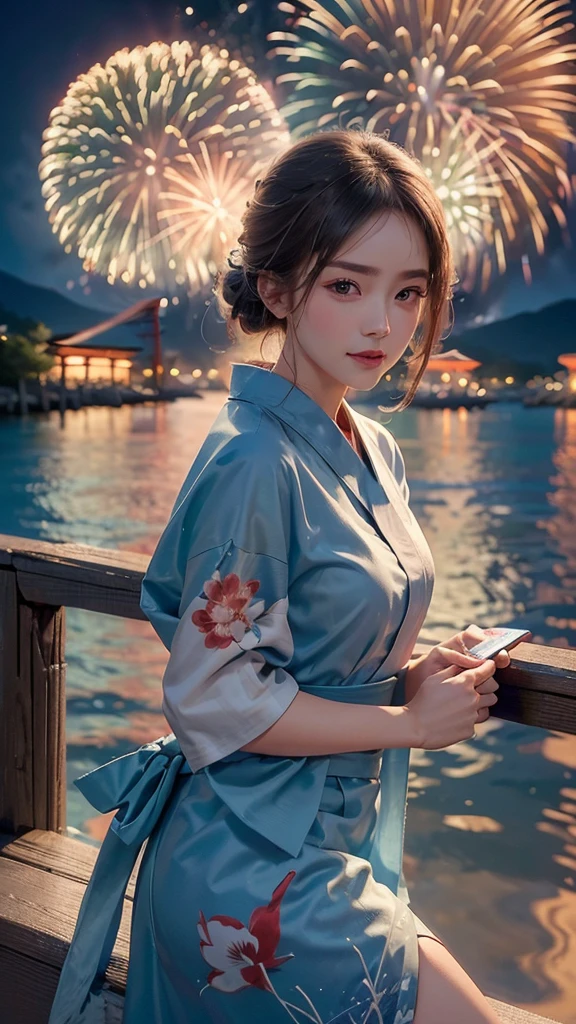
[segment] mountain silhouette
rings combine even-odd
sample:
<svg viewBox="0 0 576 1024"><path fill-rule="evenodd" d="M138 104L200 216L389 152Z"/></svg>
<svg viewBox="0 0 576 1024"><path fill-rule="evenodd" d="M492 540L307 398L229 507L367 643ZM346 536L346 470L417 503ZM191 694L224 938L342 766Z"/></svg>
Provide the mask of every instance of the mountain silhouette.
<svg viewBox="0 0 576 1024"><path fill-rule="evenodd" d="M0 269L0 305L20 317L42 322L55 334L70 332L83 329L93 325L106 318L108 313L76 303L54 290L31 284Z"/></svg>
<svg viewBox="0 0 576 1024"><path fill-rule="evenodd" d="M551 374L563 368L557 361L559 354L576 352L576 299L567 299L552 304L536 311L517 314L512 317L458 332L457 325L443 345L444 351L455 347L465 354L482 362L485 371L492 367L500 371L519 369L524 377L536 373Z"/></svg>

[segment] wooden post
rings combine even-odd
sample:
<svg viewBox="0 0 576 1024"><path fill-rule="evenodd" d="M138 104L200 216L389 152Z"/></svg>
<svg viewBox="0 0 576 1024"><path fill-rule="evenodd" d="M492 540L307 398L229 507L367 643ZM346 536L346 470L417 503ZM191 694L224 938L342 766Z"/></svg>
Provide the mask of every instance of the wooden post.
<svg viewBox="0 0 576 1024"><path fill-rule="evenodd" d="M16 572L2 568L0 575L0 831L14 833L22 829L37 828L63 832L66 826L65 785L65 668L64 656L65 608L27 603L18 590Z"/></svg>
<svg viewBox="0 0 576 1024"><path fill-rule="evenodd" d="M39 377L40 395L40 399L42 411L46 412L50 411L50 402L47 389L47 379L45 374L40 374Z"/></svg>
<svg viewBox="0 0 576 1024"><path fill-rule="evenodd" d="M60 356L61 364L60 391L60 399L59 403L61 420L63 418L65 413L67 400L66 389L66 359L64 356Z"/></svg>
<svg viewBox="0 0 576 1024"><path fill-rule="evenodd" d="M19 377L18 381L19 403L20 416L28 416L28 397L25 378Z"/></svg>
<svg viewBox="0 0 576 1024"><path fill-rule="evenodd" d="M153 328L153 379L157 391L160 391L160 372L159 368L162 363L162 353L161 334L159 312L159 300L152 310Z"/></svg>

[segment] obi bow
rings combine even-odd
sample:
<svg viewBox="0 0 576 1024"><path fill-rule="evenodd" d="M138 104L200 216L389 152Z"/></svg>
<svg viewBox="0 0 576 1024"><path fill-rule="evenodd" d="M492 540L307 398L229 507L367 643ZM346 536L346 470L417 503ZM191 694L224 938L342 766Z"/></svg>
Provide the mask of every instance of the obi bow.
<svg viewBox="0 0 576 1024"><path fill-rule="evenodd" d="M192 774L174 734L169 734L111 761L75 780L76 785L93 806L102 813L117 809L101 847L79 911L74 934L62 971L48 1024L96 1024L103 1019L102 986L121 920L124 894L143 842L151 833L161 816L179 775Z"/></svg>
<svg viewBox="0 0 576 1024"><path fill-rule="evenodd" d="M93 806L102 813L117 809L104 839L82 901L72 941L63 968L48 1024L94 1024L102 1019L102 986L120 923L125 891L141 847L161 818L179 776L193 774L173 732L109 762L75 780L75 784ZM297 857L317 815L327 775L372 778L381 777L381 804L371 858L375 878L397 892L402 868L397 839L387 837L387 822L392 804L405 804L405 787L386 787L393 762L408 778L409 749L398 748L320 756L287 757L263 756L239 750L201 769L214 792L242 822L291 856ZM402 702L402 687L396 687L398 676L371 683L338 687L300 686L304 691L338 701L376 705Z"/></svg>

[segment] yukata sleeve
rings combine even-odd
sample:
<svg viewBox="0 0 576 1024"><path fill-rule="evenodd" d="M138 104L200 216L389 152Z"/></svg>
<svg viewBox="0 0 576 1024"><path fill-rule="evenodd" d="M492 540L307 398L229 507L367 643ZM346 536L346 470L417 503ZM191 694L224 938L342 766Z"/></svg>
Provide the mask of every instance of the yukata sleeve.
<svg viewBox="0 0 576 1024"><path fill-rule="evenodd" d="M298 692L298 683L285 669L293 657L293 642L288 620L288 540L290 507L289 496L274 461L260 453L231 451L222 455L192 490L178 514L179 526L175 534L186 547L178 622L170 646L170 655L163 679L162 709L193 772L243 747L275 723L287 709Z"/></svg>

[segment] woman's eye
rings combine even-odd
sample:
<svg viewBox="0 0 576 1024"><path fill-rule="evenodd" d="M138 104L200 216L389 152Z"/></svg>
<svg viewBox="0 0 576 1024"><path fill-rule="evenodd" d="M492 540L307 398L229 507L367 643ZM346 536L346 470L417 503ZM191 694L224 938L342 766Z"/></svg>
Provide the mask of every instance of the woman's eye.
<svg viewBox="0 0 576 1024"><path fill-rule="evenodd" d="M408 295L413 294L419 298L423 298L424 296L422 292L418 289L414 288L407 288L399 292L397 297L403 295ZM406 301L405 299L401 301Z"/></svg>
<svg viewBox="0 0 576 1024"><path fill-rule="evenodd" d="M329 289L338 289L341 285L346 289L350 287L358 288L353 282L347 279L340 279L328 286ZM351 293L347 290L341 291L342 290L337 290L335 294L342 295L348 295Z"/></svg>

